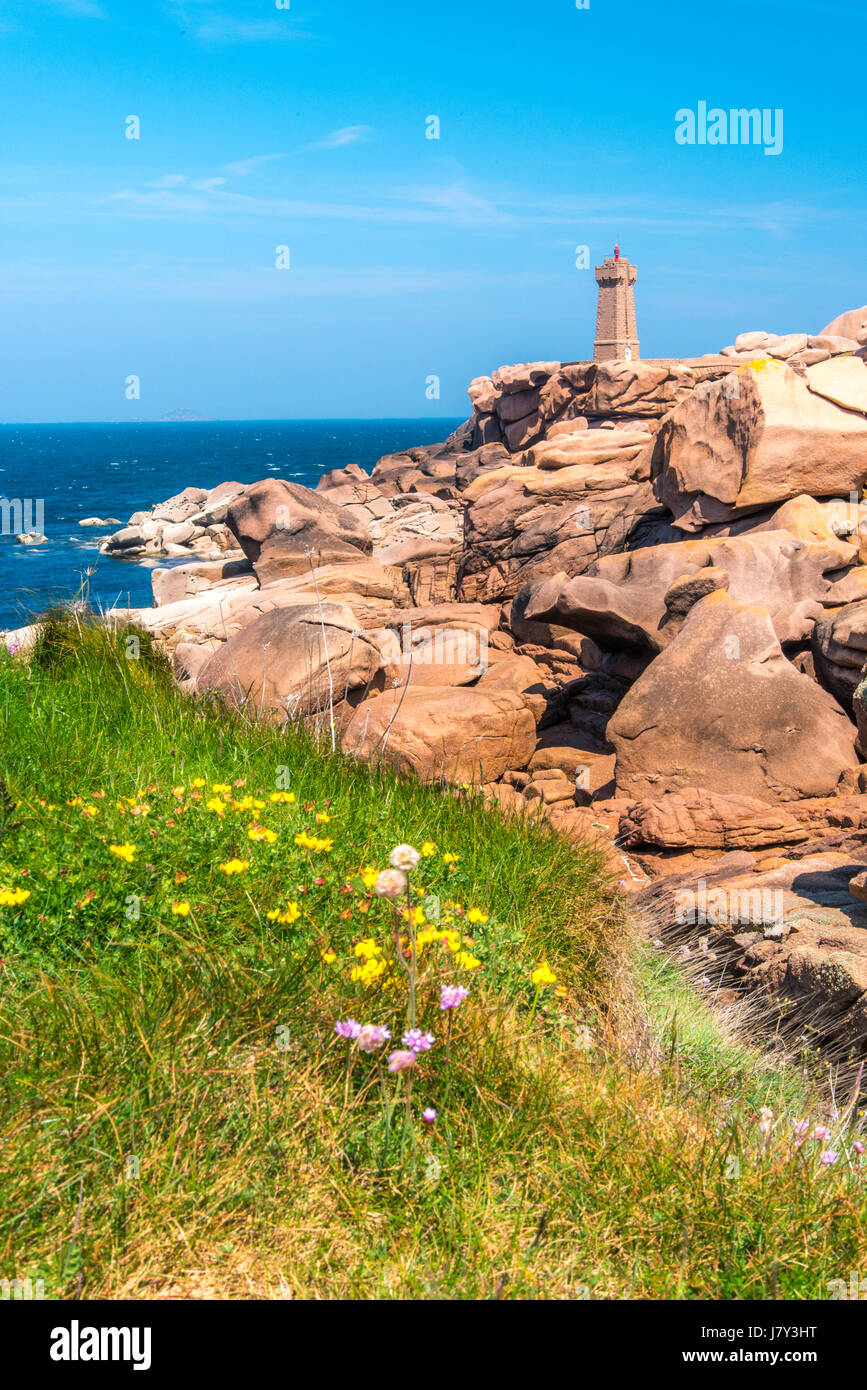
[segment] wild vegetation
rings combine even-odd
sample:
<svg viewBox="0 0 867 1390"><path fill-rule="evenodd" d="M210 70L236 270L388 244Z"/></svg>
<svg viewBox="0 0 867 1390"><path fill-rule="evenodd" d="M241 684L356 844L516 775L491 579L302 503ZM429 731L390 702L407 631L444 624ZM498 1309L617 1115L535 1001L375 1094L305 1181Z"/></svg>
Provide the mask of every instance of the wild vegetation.
<svg viewBox="0 0 867 1390"><path fill-rule="evenodd" d="M163 660L142 635L133 660L125 635L65 615L47 620L31 658L0 661L3 800L0 809L0 1051L3 1079L0 1278L44 1279L45 1297L668 1298L827 1298L827 1282L863 1265L867 1236L860 1119L846 1099L832 1115L814 1079L783 1063L769 1063L725 1025L659 950L647 945L599 860L538 825L483 810L469 789L428 788L323 750L297 729L253 724L176 694Z"/></svg>

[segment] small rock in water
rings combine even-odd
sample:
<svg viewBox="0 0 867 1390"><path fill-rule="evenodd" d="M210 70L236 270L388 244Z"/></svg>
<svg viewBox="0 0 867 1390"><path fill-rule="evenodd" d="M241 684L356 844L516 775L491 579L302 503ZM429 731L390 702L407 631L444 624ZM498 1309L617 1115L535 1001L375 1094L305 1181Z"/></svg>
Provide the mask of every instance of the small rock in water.
<svg viewBox="0 0 867 1390"><path fill-rule="evenodd" d="M23 545L38 545L46 542L47 538L43 533L32 531L25 533L19 533L16 537L17 541Z"/></svg>

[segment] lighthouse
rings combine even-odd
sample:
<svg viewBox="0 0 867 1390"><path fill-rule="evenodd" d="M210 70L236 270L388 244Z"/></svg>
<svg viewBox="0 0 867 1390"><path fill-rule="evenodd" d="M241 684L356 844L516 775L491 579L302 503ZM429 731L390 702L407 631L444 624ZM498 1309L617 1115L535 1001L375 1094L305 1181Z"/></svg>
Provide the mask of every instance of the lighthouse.
<svg viewBox="0 0 867 1390"><path fill-rule="evenodd" d="M638 359L640 355L634 300L634 286L637 276L637 268L621 255L617 245L614 255L605 259L594 271L599 286L596 331L593 360L598 362L616 359Z"/></svg>

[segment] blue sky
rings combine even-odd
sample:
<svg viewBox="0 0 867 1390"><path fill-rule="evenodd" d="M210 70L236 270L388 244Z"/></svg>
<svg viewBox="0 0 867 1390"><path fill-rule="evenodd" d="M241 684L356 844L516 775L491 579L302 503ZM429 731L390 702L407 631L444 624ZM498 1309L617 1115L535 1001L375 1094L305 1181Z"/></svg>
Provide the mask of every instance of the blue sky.
<svg viewBox="0 0 867 1390"><path fill-rule="evenodd" d="M618 244L640 269L636 292L642 356L713 352L747 328L817 331L839 311L866 303L863 102L858 66L867 36L867 9L851 4L727 0L724 6L569 0L428 0L295 0L284 10L273 0L0 0L0 420L31 421L154 418L178 408L221 418L465 415L467 381L508 361L583 358L592 352L596 290L593 271L576 269L575 246L588 245L593 264ZM784 110L783 153L767 157L760 146L681 146L674 139L676 111L699 103ZM141 400L126 401L123 382L131 373L141 377ZM276 247L290 247L290 269L275 269ZM130 115L140 119L140 140L124 137ZM425 138L430 115L440 118L440 139ZM440 378L439 400L425 394L430 376Z"/></svg>

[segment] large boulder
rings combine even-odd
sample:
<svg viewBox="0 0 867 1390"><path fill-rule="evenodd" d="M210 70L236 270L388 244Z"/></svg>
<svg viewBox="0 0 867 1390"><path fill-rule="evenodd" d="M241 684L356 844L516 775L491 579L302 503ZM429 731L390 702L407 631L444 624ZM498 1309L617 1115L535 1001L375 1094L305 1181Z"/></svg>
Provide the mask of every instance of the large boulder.
<svg viewBox="0 0 867 1390"><path fill-rule="evenodd" d="M780 642L799 642L808 636L832 587L830 577L853 559L853 547L837 540L799 540L786 531L763 531L746 535L714 537L648 547L602 557L587 572L572 579L563 574L539 580L532 586L523 613L527 619L570 627L593 638L602 648L623 647L634 651L659 652L675 638L683 614L708 590L727 587L734 599L744 603L760 603L768 612Z"/></svg>
<svg viewBox="0 0 867 1390"><path fill-rule="evenodd" d="M535 721L521 692L501 687L489 690L480 686L442 688L425 686L391 690L365 700L356 710L343 732L342 745L344 750L367 761L385 760L403 774L412 774L426 782L442 781L480 785L500 779L506 770L526 767L535 749Z"/></svg>
<svg viewBox="0 0 867 1390"><path fill-rule="evenodd" d="M702 384L664 420L656 440L652 466L658 496L684 530L695 530L803 493L818 497L848 496L850 491L859 490L867 477L867 365L858 358L842 356L822 362L799 373L781 363L746 364L723 379Z"/></svg>
<svg viewBox="0 0 867 1390"><path fill-rule="evenodd" d="M371 542L363 525L347 515L347 511L329 500L327 495L284 480L269 479L252 485L228 507L227 523L263 586L286 577L300 575L322 565L356 562L371 550Z"/></svg>
<svg viewBox="0 0 867 1390"><path fill-rule="evenodd" d="M340 706L349 694L370 686L384 667L381 651L371 636L358 630L354 614L346 605L327 601L274 609L244 624L242 628L210 656L195 679L199 693L217 694L251 714L290 719L302 718Z"/></svg>
<svg viewBox="0 0 867 1390"><path fill-rule="evenodd" d="M476 479L464 492L468 505L465 517L459 595L462 599L491 602L513 597L526 582L561 570L579 575L601 555L622 545L636 523L654 514L654 501L649 484L640 481L640 457L622 464L574 465L551 470L532 467L503 467Z"/></svg>
<svg viewBox="0 0 867 1390"><path fill-rule="evenodd" d="M822 330L821 336L838 336L858 341L860 330L867 328L867 305L860 308L846 311L838 316Z"/></svg>
<svg viewBox="0 0 867 1390"><path fill-rule="evenodd" d="M593 387L586 413L591 416L612 417L662 417L689 395L696 385L696 377L690 369L682 364L660 365L639 361L615 360L599 363L593 381Z"/></svg>
<svg viewBox="0 0 867 1390"><path fill-rule="evenodd" d="M721 589L702 599L688 614L677 637L634 683L608 724L607 735L615 749L617 794L638 799L694 787L771 802L833 795L842 783L851 783L858 765L853 726L833 698L785 659L767 612L755 605L740 604Z"/></svg>

